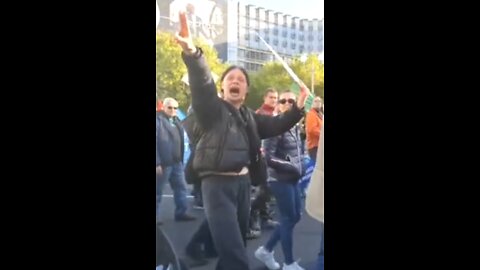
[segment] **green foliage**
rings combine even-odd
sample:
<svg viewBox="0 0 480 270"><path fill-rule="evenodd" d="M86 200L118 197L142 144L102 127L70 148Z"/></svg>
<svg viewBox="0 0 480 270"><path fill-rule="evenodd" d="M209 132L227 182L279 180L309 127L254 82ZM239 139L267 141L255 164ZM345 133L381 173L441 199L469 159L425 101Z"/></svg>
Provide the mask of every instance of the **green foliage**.
<svg viewBox="0 0 480 270"><path fill-rule="evenodd" d="M252 108L258 108L263 102L263 96L266 90L271 87L275 88L280 93L288 89L296 92L296 89L292 85L293 81L283 67L279 62L269 62L262 67L258 72L250 74L252 82L250 88L249 96L246 104ZM301 62L299 58L292 59L289 64L292 69L307 86L311 91L312 69L313 64L314 78L314 95L318 95L324 98L324 65L318 59L316 55L309 55L305 63Z"/></svg>
<svg viewBox="0 0 480 270"><path fill-rule="evenodd" d="M191 103L191 97L189 87L182 82L182 78L187 72L186 67L181 57L181 49L171 33L158 32L156 36L156 66L157 94L160 99L171 97L177 100L181 109L185 111ZM249 74L251 83L249 90L249 95L246 102L247 106L253 109L260 107L263 102L263 96L267 88L273 87L281 93L286 89L294 90L292 86L293 81L279 62L269 62L262 67L259 71ZM324 99L324 66L314 54L308 56L307 62L302 63L299 58L294 58L289 64L295 72L310 89L311 83L312 65L314 72L314 87L315 95L319 95ZM220 77L223 72L229 65L221 62L215 49L200 39L196 39L195 44L202 48L208 64L212 72ZM221 82L217 82L217 88L218 90Z"/></svg>
<svg viewBox="0 0 480 270"><path fill-rule="evenodd" d="M182 77L187 73L187 69L181 57L181 48L176 42L173 35L169 33L159 32L156 36L156 73L157 87L156 91L158 96L162 100L167 97L171 97L177 100L181 109L186 111L191 101L191 97L189 88L186 84L182 82ZM212 72L220 76L222 72L226 69L226 64L224 64L219 60L218 55L214 48L208 45L203 40L194 40L195 44L202 48L208 64Z"/></svg>

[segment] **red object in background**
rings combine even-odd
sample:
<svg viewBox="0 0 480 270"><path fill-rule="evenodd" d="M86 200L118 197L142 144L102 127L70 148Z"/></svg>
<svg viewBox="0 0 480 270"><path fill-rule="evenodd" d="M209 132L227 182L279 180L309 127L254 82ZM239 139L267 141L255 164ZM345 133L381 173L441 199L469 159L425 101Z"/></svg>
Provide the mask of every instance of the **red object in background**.
<svg viewBox="0 0 480 270"><path fill-rule="evenodd" d="M159 112L163 109L163 103L160 99L159 101L158 99L156 107L156 111Z"/></svg>

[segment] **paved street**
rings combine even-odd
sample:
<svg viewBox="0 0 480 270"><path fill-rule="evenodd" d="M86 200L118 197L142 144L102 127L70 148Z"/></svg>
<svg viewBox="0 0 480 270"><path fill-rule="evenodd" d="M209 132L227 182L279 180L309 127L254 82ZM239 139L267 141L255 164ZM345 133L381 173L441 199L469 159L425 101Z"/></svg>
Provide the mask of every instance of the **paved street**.
<svg viewBox="0 0 480 270"><path fill-rule="evenodd" d="M165 187L165 191L161 206L162 212L162 219L163 223L162 228L172 242L178 256L183 258L184 254L184 249L188 241L194 232L203 220L204 216L203 210L199 210L191 208L190 213L198 218L196 221L186 222L175 222L173 217L174 205L172 193L168 184ZM299 265L309 270L313 269L316 261L321 239L321 233L320 224L304 212L301 220L294 229L294 257L296 260L300 259ZM262 263L255 258L253 254L257 247L265 243L272 231L263 231L261 239L249 240L247 244L248 255L250 260L250 265L252 270L263 270L267 269ZM279 263L283 263L283 255L281 249L280 242L275 249L275 258ZM212 259L207 266L192 268L198 270L215 270L216 259ZM193 198L189 199L191 205Z"/></svg>

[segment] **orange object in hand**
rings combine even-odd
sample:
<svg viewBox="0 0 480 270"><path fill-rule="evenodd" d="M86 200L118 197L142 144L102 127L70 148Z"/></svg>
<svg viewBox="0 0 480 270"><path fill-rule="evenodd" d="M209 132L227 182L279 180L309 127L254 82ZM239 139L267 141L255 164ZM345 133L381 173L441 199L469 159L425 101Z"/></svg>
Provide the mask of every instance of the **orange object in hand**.
<svg viewBox="0 0 480 270"><path fill-rule="evenodd" d="M179 35L182 37L188 37L189 34L187 20L185 12L180 12L179 15L180 27L180 31Z"/></svg>

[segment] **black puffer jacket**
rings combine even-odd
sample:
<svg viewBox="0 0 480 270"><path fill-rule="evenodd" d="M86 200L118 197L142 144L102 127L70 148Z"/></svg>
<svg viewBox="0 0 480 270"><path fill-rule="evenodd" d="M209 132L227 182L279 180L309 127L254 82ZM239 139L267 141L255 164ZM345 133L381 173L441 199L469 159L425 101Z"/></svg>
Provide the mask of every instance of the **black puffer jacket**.
<svg viewBox="0 0 480 270"><path fill-rule="evenodd" d="M270 138L264 141L265 158L268 166L268 181L276 180L296 183L304 173L303 158L303 152L299 126L297 125L282 135Z"/></svg>
<svg viewBox="0 0 480 270"><path fill-rule="evenodd" d="M212 172L225 172L240 171L242 167L258 161L261 139L277 136L287 131L299 121L305 113L296 107L288 113L275 117L255 114L254 111L243 106L238 110L218 97L215 84L200 48L199 48L196 55L192 56L181 54L187 67L192 97L192 106L195 113L195 124L199 126L202 131L196 147L193 167L201 176ZM248 139L247 122L251 128L253 135L253 142ZM240 110L247 119L246 123L240 119ZM249 149L254 149L254 153Z"/></svg>

